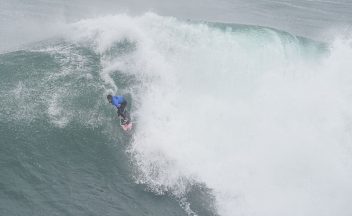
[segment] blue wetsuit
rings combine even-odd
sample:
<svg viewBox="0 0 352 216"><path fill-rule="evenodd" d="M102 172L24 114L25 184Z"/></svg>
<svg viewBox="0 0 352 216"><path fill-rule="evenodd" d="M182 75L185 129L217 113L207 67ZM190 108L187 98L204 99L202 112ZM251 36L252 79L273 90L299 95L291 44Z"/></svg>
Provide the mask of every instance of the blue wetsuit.
<svg viewBox="0 0 352 216"><path fill-rule="evenodd" d="M112 104L116 106L118 108L120 108L123 103L127 101L125 100L124 96L113 96L112 99Z"/></svg>
<svg viewBox="0 0 352 216"><path fill-rule="evenodd" d="M125 113L125 109L127 105L127 102L125 98L123 97L125 96L113 96L112 99L112 103L118 110L117 109L118 116L122 116L124 120L125 118L126 120L126 117L124 113Z"/></svg>

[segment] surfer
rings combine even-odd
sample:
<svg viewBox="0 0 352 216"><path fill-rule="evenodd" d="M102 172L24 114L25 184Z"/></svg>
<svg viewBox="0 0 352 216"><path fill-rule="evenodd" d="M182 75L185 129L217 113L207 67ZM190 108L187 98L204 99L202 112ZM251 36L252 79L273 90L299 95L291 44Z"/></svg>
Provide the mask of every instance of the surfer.
<svg viewBox="0 0 352 216"><path fill-rule="evenodd" d="M107 95L108 102L110 103L115 106L116 106L117 110L118 117L122 118L121 119L121 124L124 125L129 123L129 120L125 112L126 107L127 105L127 101L124 96L113 96L111 94Z"/></svg>

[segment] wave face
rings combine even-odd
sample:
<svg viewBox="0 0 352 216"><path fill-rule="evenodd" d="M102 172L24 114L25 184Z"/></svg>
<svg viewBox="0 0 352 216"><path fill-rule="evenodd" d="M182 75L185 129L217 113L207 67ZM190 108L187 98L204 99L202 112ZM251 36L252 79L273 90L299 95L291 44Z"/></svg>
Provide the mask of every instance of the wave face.
<svg viewBox="0 0 352 216"><path fill-rule="evenodd" d="M5 132L11 130L9 125L19 125L23 123L35 134L31 149L35 147L36 139L50 139L39 149L52 147L51 135L59 132L66 136L76 130L89 134L93 131L92 138L87 138L87 143L106 143L113 139L128 144L125 150L132 165L118 165L130 171L135 182L144 186L155 194L175 197L187 214L206 215L347 215L351 214L352 173L351 122L352 117L350 60L352 53L350 41L340 39L331 44L323 44L265 27L186 22L149 13L138 17L120 15L82 20L67 27L61 39L43 42L25 50L1 55L1 65L8 71L21 70L14 66L14 59L23 61L26 73L5 73L1 75L1 100L5 105L1 107L0 119ZM106 93L127 94L131 102L135 129L131 137L121 133L105 100ZM76 145L81 145L81 136L74 135ZM43 174L33 165L39 179ZM194 197L195 188L201 192ZM108 150L99 156L104 157Z"/></svg>

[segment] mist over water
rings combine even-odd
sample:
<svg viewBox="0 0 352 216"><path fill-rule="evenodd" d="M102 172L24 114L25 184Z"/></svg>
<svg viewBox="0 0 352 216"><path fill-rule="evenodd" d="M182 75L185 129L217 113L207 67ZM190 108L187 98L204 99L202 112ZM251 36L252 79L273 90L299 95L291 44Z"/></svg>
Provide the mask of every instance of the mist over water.
<svg viewBox="0 0 352 216"><path fill-rule="evenodd" d="M351 3L345 0L333 1L308 1L304 0L288 1L289 0L279 1L274 0L261 2L250 0L245 1L235 0L209 0L203 1L197 0L185 1L187 0L174 1L168 0L164 1L154 0L139 1L135 0L107 0L103 1L89 0L49 0L33 0L29 1L11 0L2 0L0 10L0 38L2 42L0 47L0 51L5 50L13 49L30 42L34 42L40 40L62 33L66 24L72 23L82 19L122 13L127 13L133 15L140 15L150 11L165 16L171 16L186 20L210 21L214 22L233 23L266 26L284 30L296 35L304 36L319 40L330 41L336 36L336 32L343 33L350 30L350 24L352 20L350 13Z"/></svg>
<svg viewBox="0 0 352 216"><path fill-rule="evenodd" d="M122 56L105 61L103 73L118 71L134 75L142 81L133 97L138 105L135 113L138 123L130 151L138 167L137 182L147 184L150 189L159 194L170 192L179 197L185 196L193 184L203 183L211 189L216 198L217 209L220 215L293 215L301 214L320 215L349 215L351 211L349 204L352 187L349 181L351 177L350 138L349 126L351 119L348 69L350 65L348 60L335 64L336 60L352 54L348 42L340 40L328 47L318 43L269 29L261 28L244 29L239 26L229 27L225 29L199 24L180 22L172 18L165 18L150 14L141 17L113 16L79 22L74 25L78 41L93 37L96 50L104 56L113 45L122 41L134 44L134 48Z"/></svg>
<svg viewBox="0 0 352 216"><path fill-rule="evenodd" d="M110 214L126 212L132 215L140 215L146 212L156 215L318 215L351 215L352 187L351 107L352 77L350 73L352 53L351 40L344 32L334 32L335 39L324 43L297 36L293 33L306 31L307 26L288 32L265 27L218 23L200 22L182 19L150 13L135 16L124 13L104 14L113 3L109 2L94 10L95 2L88 3L84 10L78 1L67 10L63 7L66 3L53 2L62 8L63 15L57 21L60 31L55 32L52 20L48 20L47 37L54 34L54 38L26 46L23 51L2 54L0 58L2 73L1 101L5 102L0 115L1 129L6 141L2 148L8 150L10 145L23 147L25 143L6 135L13 128L36 134L28 144L34 156L20 162L24 164L34 157L38 166L29 166L28 172L37 177L39 182L48 178L44 171L53 166L56 173L67 173L59 182L52 188L44 181L44 188L66 191L49 197L53 199L60 198L62 203L73 202L66 214L104 213ZM127 94L136 128L131 135L122 134L104 100L107 93ZM339 2L334 6L335 16L341 11L341 16L319 24L320 14L326 14L323 9L332 3L323 2L309 24L320 30L341 19L348 22L341 6L348 8L349 3ZM242 6L259 6L257 11L273 10L273 18L284 10L275 10L275 6L303 9L295 11L297 16L307 10L301 5L311 5L305 1L290 3L271 1L266 4L242 3ZM11 196L12 182L0 176L8 190L0 198L16 206L16 200ZM36 205L39 210L47 198L35 194L39 187L27 191L23 197L38 197ZM86 192L94 205L87 207L82 200L74 199L76 192ZM41 170L40 165L44 163L40 155L50 155L54 157L60 155ZM39 9L18 9L45 14L50 12L42 6L49 3L38 2ZM82 141L70 131L91 135ZM70 145L63 145L56 133L62 134ZM162 13L167 11L160 2L154 2ZM265 19L260 22L248 18L247 23L264 24ZM68 152L80 152L79 157L74 154L62 154L60 148ZM64 212L50 203L46 204L58 213ZM208 16L213 20L212 13L203 12L198 18ZM118 149L111 152L111 143L117 142ZM273 21L268 26L284 26ZM75 176L76 172L85 174L86 178ZM89 19L88 11L98 16ZM157 202L149 194L162 198ZM222 1L218 4L229 5L231 2ZM77 6L77 15L73 11L72 6ZM31 15L34 25L38 18ZM40 38L34 32L32 40ZM109 163L105 164L103 158L107 156ZM24 126L18 126L21 121L27 122ZM19 45L15 37L12 45ZM115 155L123 156L122 160L116 159ZM122 3L128 9L132 4ZM224 11L225 7L211 9ZM69 164L68 169L63 169L64 164ZM22 176L24 182L33 185ZM140 210L130 207L136 204ZM8 2L6 7L15 7ZM215 5L208 3L201 7ZM70 189L76 185L77 191ZM12 213L7 207L5 212ZM39 142L40 152L36 147Z"/></svg>

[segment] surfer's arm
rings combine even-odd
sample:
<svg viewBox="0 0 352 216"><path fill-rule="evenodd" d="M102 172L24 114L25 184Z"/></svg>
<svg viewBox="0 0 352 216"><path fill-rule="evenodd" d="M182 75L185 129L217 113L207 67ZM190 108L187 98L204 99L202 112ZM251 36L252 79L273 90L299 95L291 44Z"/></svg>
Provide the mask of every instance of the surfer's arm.
<svg viewBox="0 0 352 216"><path fill-rule="evenodd" d="M120 106L121 106L118 102L112 101L112 103L118 110Z"/></svg>

